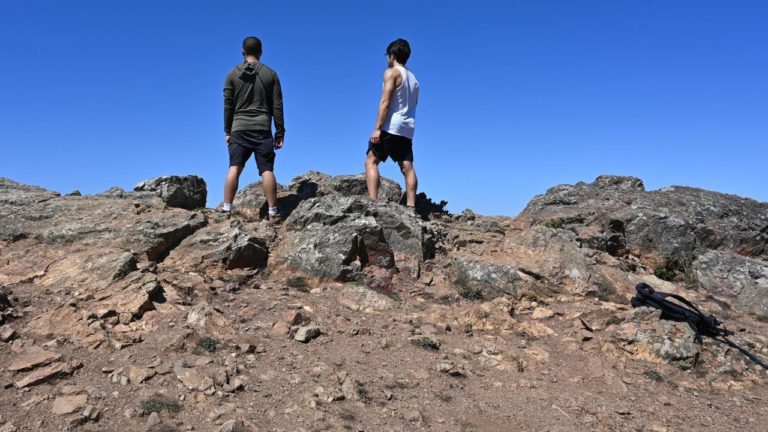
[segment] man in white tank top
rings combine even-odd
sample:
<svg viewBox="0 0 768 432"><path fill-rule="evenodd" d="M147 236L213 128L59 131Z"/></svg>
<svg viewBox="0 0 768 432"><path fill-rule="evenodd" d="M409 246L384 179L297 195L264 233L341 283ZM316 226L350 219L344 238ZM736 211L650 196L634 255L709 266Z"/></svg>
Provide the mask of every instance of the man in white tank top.
<svg viewBox="0 0 768 432"><path fill-rule="evenodd" d="M414 209L416 201L417 179L413 164L412 140L415 128L415 116L419 93L419 84L412 72L405 67L411 52L408 42L403 39L396 39L387 48L388 69L384 73L383 88L375 128L370 138L365 166L369 197L373 200L377 200L380 181L378 164L390 157L398 164L404 176L406 187L407 205Z"/></svg>

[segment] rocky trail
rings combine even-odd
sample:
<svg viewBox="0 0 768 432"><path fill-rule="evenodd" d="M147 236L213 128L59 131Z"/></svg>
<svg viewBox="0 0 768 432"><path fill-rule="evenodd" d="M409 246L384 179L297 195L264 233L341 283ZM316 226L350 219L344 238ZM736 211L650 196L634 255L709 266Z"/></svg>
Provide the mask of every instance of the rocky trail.
<svg viewBox="0 0 768 432"><path fill-rule="evenodd" d="M95 196L66 195L0 178L0 431L413 431L609 431L768 430L768 373L726 344L706 338L698 345L688 324L661 320L659 311L628 304L638 282L685 296L735 330L732 340L763 358L768 358L768 203L681 186L647 192L638 178L601 176L591 183L557 186L538 196L515 218L449 213L422 193L414 215L399 203L403 193L397 183L384 179L379 203L365 198L365 178L308 172L280 189L280 206L287 218L274 226L264 219L265 201L258 183L239 191L231 217L206 208L205 182L197 177L162 177L142 182L131 192L114 188Z"/></svg>

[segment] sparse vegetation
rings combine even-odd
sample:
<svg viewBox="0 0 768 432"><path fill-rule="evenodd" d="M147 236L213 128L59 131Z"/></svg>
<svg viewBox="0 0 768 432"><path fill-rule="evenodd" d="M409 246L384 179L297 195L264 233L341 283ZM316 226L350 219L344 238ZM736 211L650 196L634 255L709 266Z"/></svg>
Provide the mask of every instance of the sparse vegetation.
<svg viewBox="0 0 768 432"><path fill-rule="evenodd" d="M163 410L170 413L175 413L181 411L181 404L176 400L166 396L158 394L156 394L143 402L141 406L145 415L154 412L161 413Z"/></svg>
<svg viewBox="0 0 768 432"><path fill-rule="evenodd" d="M689 286L694 286L697 281L696 275L692 265L692 259L688 258L683 258L671 255L664 256L664 264L657 265L654 269L654 275L660 279L672 282L679 280L681 280Z"/></svg>
<svg viewBox="0 0 768 432"><path fill-rule="evenodd" d="M301 292L309 292L309 285L304 277L300 276L294 276L286 279L286 285L297 290Z"/></svg>
<svg viewBox="0 0 768 432"><path fill-rule="evenodd" d="M371 398L369 392L365 386L361 383L357 383L356 386L356 392L358 399L364 403L366 403L370 402Z"/></svg>
<svg viewBox="0 0 768 432"><path fill-rule="evenodd" d="M411 343L420 348L427 350L435 351L439 350L440 344L434 340L428 337L425 336L417 338L411 340Z"/></svg>
<svg viewBox="0 0 768 432"><path fill-rule="evenodd" d="M460 296L467 299L472 300L478 300L482 298L482 291L472 286L470 282L470 278L465 271L459 271L457 277L453 280L454 285L457 289Z"/></svg>
<svg viewBox="0 0 768 432"><path fill-rule="evenodd" d="M551 219L546 222L545 226L554 229L561 228L566 225L576 224L580 224L585 222L586 218L583 214L578 214L574 216L560 217Z"/></svg>
<svg viewBox="0 0 768 432"><path fill-rule="evenodd" d="M661 374L654 370L650 370L643 373L643 376L653 381L659 382L663 381L663 376L662 378Z"/></svg>
<svg viewBox="0 0 768 432"><path fill-rule="evenodd" d="M217 349L218 341L212 338L207 336L203 336L198 339L196 343L197 347L207 352L215 352Z"/></svg>

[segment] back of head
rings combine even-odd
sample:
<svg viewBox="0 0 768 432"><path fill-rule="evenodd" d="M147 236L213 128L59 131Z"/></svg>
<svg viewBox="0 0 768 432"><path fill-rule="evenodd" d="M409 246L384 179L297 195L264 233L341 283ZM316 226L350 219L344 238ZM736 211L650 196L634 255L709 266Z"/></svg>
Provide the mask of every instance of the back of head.
<svg viewBox="0 0 768 432"><path fill-rule="evenodd" d="M387 55L393 56L396 61L401 64L405 65L409 58L411 53L411 49L409 44L407 40L403 39L397 39L389 44L386 51Z"/></svg>
<svg viewBox="0 0 768 432"><path fill-rule="evenodd" d="M247 56L252 56L260 59L262 52L262 44L259 38L252 36L244 38L242 46L243 54Z"/></svg>

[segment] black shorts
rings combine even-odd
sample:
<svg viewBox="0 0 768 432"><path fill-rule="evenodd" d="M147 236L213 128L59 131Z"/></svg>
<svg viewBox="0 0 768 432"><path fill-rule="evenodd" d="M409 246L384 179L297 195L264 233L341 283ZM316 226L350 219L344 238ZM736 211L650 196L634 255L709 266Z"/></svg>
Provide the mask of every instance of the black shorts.
<svg viewBox="0 0 768 432"><path fill-rule="evenodd" d="M408 161L413 163L412 139L382 131L379 143L375 144L369 141L368 149L366 155L371 151L380 161L385 162L389 156L396 162Z"/></svg>
<svg viewBox="0 0 768 432"><path fill-rule="evenodd" d="M245 130L232 132L230 136L230 143L228 147L229 153L230 166L236 166L243 167L252 154L254 154L256 162L260 175L267 171L273 171L275 157L274 140L270 131L261 131Z"/></svg>

